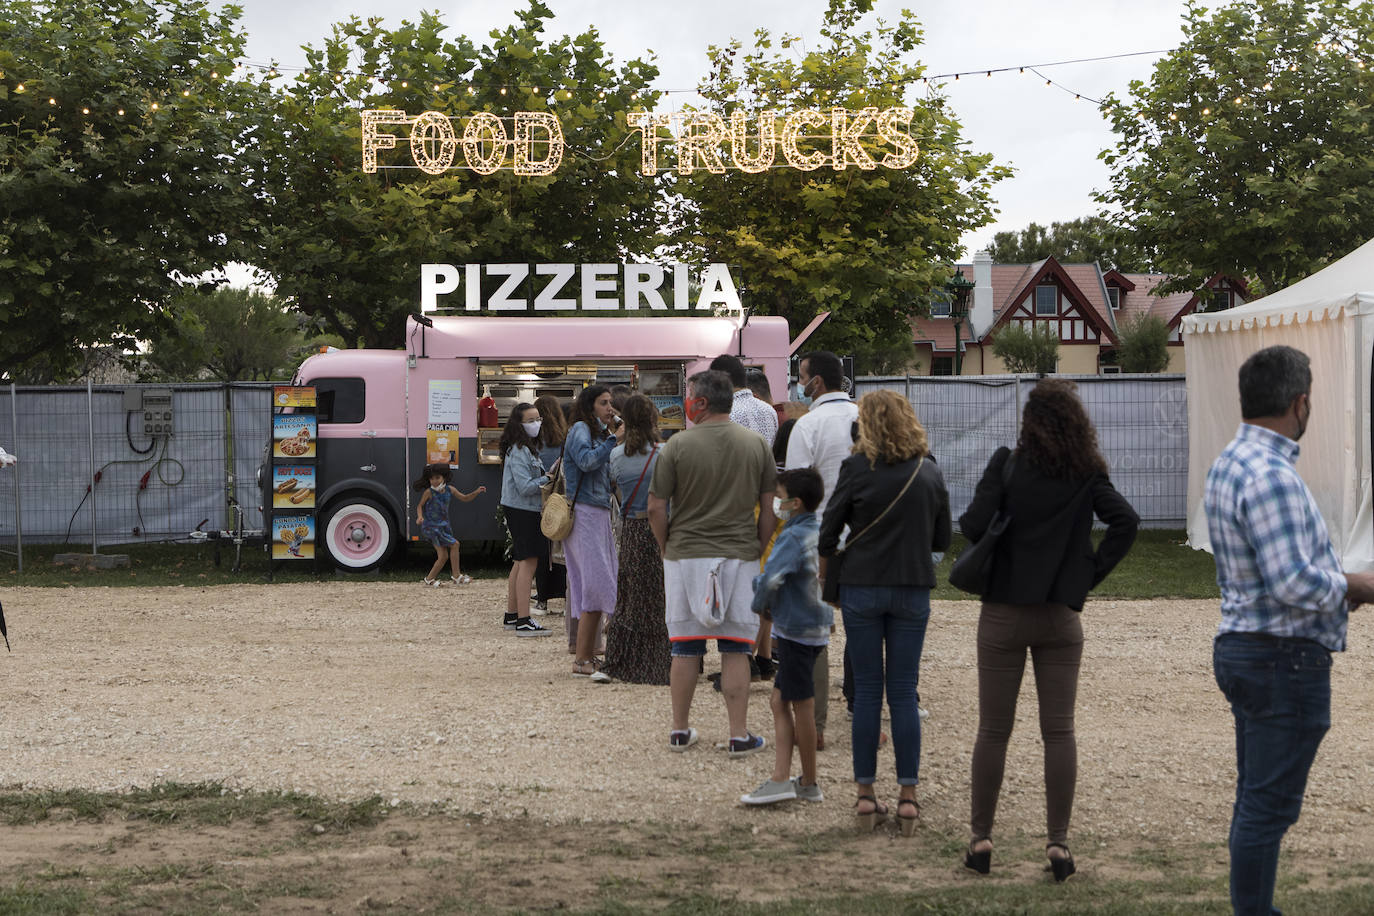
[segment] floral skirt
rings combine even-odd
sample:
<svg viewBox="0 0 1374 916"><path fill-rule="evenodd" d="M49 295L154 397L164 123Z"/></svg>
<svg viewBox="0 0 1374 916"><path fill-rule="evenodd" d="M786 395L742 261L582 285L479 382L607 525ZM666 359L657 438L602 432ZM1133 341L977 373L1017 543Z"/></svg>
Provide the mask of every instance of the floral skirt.
<svg viewBox="0 0 1374 916"><path fill-rule="evenodd" d="M626 519L623 524L620 546L616 611L608 626L606 636L606 672L616 679L633 683L664 685L669 684L670 646L665 618L665 601L662 560L647 519Z"/></svg>

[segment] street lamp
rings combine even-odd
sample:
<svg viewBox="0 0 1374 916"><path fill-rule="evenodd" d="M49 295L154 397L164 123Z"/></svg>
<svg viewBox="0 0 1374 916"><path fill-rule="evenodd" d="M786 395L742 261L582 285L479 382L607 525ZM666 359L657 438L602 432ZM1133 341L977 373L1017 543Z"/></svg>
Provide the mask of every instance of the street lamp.
<svg viewBox="0 0 1374 916"><path fill-rule="evenodd" d="M950 280L944 286L949 294L950 306L950 316L954 323L955 337L955 375L962 375L962 355L960 347L960 331L962 322L967 318L969 296L975 285L972 281L965 278L960 267Z"/></svg>

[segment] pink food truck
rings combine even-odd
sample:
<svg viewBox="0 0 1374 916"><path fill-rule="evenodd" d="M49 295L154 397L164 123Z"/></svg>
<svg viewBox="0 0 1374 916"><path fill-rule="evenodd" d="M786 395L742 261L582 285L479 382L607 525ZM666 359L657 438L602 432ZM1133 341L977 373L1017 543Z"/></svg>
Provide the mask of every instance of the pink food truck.
<svg viewBox="0 0 1374 916"><path fill-rule="evenodd" d="M625 385L652 398L659 409L665 434L684 427L685 379L725 352L766 373L776 400L787 392L789 360L822 319L793 341L785 318L776 317L606 317L418 316L407 320L404 350L330 350L304 360L292 384L316 388L318 429L318 540L338 567L359 572L377 567L402 543L419 540L411 485L427 463L448 462L454 485L465 493L483 485L488 491L470 503L453 502L452 528L463 541L504 538L497 516L502 470L497 441L513 406L548 394L568 403L588 384Z"/></svg>

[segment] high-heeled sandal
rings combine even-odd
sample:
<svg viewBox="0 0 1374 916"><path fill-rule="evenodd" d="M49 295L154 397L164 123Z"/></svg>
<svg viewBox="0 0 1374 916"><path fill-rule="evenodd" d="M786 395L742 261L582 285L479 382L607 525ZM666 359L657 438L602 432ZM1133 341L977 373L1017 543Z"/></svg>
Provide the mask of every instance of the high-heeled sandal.
<svg viewBox="0 0 1374 916"><path fill-rule="evenodd" d="M1062 883L1077 872L1072 855L1067 845L1060 843L1049 843L1046 848L1049 861L1047 870L1052 872L1055 882ZM1065 854L1061 857L1049 856L1049 850L1060 848Z"/></svg>
<svg viewBox="0 0 1374 916"><path fill-rule="evenodd" d="M988 837L980 837L970 842L964 857L964 867L983 875L990 874L991 855L992 851L991 847L980 851L975 851L973 847L979 843L990 842Z"/></svg>
<svg viewBox="0 0 1374 916"><path fill-rule="evenodd" d="M857 830L862 833L873 832L877 826L885 821L888 813L887 809L879 804L873 795L859 795L856 800L855 805L856 810L855 814ZM873 806L872 810L865 812L858 811L858 806L864 802L870 802Z"/></svg>
<svg viewBox="0 0 1374 916"><path fill-rule="evenodd" d="M920 806L914 799L899 798L896 805L898 825L901 837L909 837L913 835L920 818ZM915 813L907 816L902 813L904 804L915 809Z"/></svg>

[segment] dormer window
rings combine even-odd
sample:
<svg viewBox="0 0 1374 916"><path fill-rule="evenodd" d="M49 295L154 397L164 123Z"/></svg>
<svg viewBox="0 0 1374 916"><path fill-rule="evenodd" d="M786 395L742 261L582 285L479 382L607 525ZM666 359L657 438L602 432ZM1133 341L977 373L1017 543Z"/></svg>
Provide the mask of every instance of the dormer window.
<svg viewBox="0 0 1374 916"><path fill-rule="evenodd" d="M947 300L937 300L932 301L930 315L933 318L949 318L951 313L951 305Z"/></svg>
<svg viewBox="0 0 1374 916"><path fill-rule="evenodd" d="M1121 288L1114 286L1107 286L1107 293L1111 309L1116 310L1120 308Z"/></svg>
<svg viewBox="0 0 1374 916"><path fill-rule="evenodd" d="M1232 306L1231 291L1225 287L1213 289L1210 294L1210 298L1209 311L1220 311L1229 309Z"/></svg>
<svg viewBox="0 0 1374 916"><path fill-rule="evenodd" d="M1035 312L1036 317L1053 316L1058 315L1057 288L1054 284L1041 284L1036 287L1035 294Z"/></svg>

